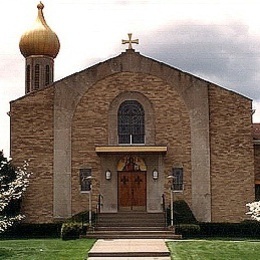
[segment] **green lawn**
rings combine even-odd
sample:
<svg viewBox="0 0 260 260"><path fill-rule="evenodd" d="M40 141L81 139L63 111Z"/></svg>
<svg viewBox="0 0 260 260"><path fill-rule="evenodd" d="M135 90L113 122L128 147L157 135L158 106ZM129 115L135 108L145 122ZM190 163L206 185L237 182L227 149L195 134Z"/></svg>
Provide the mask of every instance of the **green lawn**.
<svg viewBox="0 0 260 260"><path fill-rule="evenodd" d="M22 239L17 240L0 240L0 259L9 260L9 259L16 260L39 260L37 259L44 260L81 260L86 259L87 253L92 246L95 241L94 239L83 239L64 241L60 239L27 239L29 240Z"/></svg>
<svg viewBox="0 0 260 260"><path fill-rule="evenodd" d="M260 259L260 240L256 241L243 240L239 241L223 240L181 240L183 241L172 242L168 242L167 244L171 252L172 259L177 260L185 260L189 259L204 260L227 260L231 259L238 260L256 260Z"/></svg>
<svg viewBox="0 0 260 260"><path fill-rule="evenodd" d="M86 259L87 253L95 241L94 239L82 239L63 241L60 239L19 239L17 240L0 240L0 259L9 260L9 259L16 260L62 260L81 260ZM256 260L260 259L260 240L256 241L244 240L239 241L210 239L212 240L186 240L167 242L168 247L171 251L172 259L177 260L185 260L189 259L204 260L227 260L231 259L238 260Z"/></svg>

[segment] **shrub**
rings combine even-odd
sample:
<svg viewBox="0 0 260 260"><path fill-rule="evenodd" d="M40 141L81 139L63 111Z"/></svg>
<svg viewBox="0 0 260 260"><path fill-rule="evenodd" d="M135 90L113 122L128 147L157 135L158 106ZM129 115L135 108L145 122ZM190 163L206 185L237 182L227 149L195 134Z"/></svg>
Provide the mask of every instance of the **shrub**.
<svg viewBox="0 0 260 260"><path fill-rule="evenodd" d="M192 212L188 204L183 200L178 200L173 203L174 215L173 213L174 219L174 224L196 224L197 222L197 221ZM167 210L167 224L170 225L170 207L168 207Z"/></svg>
<svg viewBox="0 0 260 260"><path fill-rule="evenodd" d="M69 219L65 222L75 222L88 223L89 221L89 215L88 211L82 211L84 212L80 212L74 215ZM95 216L93 211L92 213L92 221L94 221Z"/></svg>
<svg viewBox="0 0 260 260"><path fill-rule="evenodd" d="M61 236L62 240L78 239L80 236L81 235L86 234L87 226L87 225L80 222L66 222L62 224L61 231Z"/></svg>
<svg viewBox="0 0 260 260"><path fill-rule="evenodd" d="M183 238L191 238L198 237L200 233L200 226L196 224L179 224L175 226L175 233L178 234L182 235Z"/></svg>
<svg viewBox="0 0 260 260"><path fill-rule="evenodd" d="M88 211L84 211L74 215L70 218L65 221L62 225L61 230L61 238L64 240L75 239L79 238L80 235L85 235L88 227L89 219L89 215ZM95 215L93 211L92 218L92 223L96 222L95 221Z"/></svg>

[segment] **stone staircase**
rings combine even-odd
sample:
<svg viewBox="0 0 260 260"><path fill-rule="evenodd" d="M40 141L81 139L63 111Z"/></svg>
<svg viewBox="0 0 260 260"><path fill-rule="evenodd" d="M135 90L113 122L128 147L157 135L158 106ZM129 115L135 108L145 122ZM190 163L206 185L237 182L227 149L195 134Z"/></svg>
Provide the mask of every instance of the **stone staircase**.
<svg viewBox="0 0 260 260"><path fill-rule="evenodd" d="M131 239L135 238L144 239L153 239L157 238L168 239L178 239L182 237L179 235L175 235L173 230L169 230L166 226L166 222L164 213L156 213L134 212L125 212L121 213L98 213L96 224L94 228L88 231L85 237L89 238L108 239L120 239L124 238Z"/></svg>

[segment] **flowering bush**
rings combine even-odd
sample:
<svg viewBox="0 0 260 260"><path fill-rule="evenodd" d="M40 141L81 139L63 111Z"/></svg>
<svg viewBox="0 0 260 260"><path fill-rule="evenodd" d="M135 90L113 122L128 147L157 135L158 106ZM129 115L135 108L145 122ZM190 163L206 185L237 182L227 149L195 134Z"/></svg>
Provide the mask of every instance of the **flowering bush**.
<svg viewBox="0 0 260 260"><path fill-rule="evenodd" d="M249 212L245 213L248 215L251 215L251 218L254 220L260 221L260 201L256 202L254 202L246 204L247 207L249 207Z"/></svg>
<svg viewBox="0 0 260 260"><path fill-rule="evenodd" d="M25 162L22 168L14 168L11 163L3 156L3 152L0 151L0 232L3 232L5 230L15 222L20 220L25 217L20 214L20 206L17 206L16 202L20 200L22 196L29 184L29 180L30 174L27 170L28 164L29 163ZM9 206L12 205L12 207Z"/></svg>

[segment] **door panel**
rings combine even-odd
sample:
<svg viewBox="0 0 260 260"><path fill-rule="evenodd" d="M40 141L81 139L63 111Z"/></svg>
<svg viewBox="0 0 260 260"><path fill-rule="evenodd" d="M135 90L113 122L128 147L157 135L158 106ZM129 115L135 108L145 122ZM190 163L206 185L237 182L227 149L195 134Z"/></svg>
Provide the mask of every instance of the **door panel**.
<svg viewBox="0 0 260 260"><path fill-rule="evenodd" d="M119 205L124 208L131 208L131 201L130 199L132 195L131 194L132 190L131 189L131 173L127 172L123 173L120 173L119 176Z"/></svg>
<svg viewBox="0 0 260 260"><path fill-rule="evenodd" d="M138 211L145 211L146 207L146 172L119 172L118 174L119 178L118 182L119 186L118 188L119 194L119 210L122 211L129 211L133 210Z"/></svg>

